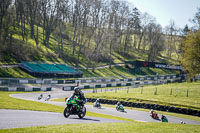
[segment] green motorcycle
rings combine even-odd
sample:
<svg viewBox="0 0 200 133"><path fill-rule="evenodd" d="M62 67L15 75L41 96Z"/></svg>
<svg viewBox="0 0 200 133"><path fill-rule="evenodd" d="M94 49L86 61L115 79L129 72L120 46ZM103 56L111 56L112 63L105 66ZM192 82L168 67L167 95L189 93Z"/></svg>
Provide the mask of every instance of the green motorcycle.
<svg viewBox="0 0 200 133"><path fill-rule="evenodd" d="M120 106L116 105L116 110L121 112L125 112L123 105L118 105Z"/></svg>
<svg viewBox="0 0 200 133"><path fill-rule="evenodd" d="M78 102L81 100L77 97L74 98L70 98L66 99L66 105L67 105L64 110L64 115L67 119L70 115L77 115L80 117L78 118L83 118L85 116L86 112L86 108L84 106L82 107L76 102Z"/></svg>

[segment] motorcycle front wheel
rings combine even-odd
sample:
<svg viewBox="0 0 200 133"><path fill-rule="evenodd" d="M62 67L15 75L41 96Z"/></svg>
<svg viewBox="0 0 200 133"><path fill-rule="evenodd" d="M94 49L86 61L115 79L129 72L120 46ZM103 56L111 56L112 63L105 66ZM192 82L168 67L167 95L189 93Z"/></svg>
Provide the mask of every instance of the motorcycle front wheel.
<svg viewBox="0 0 200 133"><path fill-rule="evenodd" d="M80 114L78 114L79 118L83 118L85 116L86 112L86 108L84 106Z"/></svg>
<svg viewBox="0 0 200 133"><path fill-rule="evenodd" d="M64 115L67 119L70 115L70 110L68 106L64 109Z"/></svg>

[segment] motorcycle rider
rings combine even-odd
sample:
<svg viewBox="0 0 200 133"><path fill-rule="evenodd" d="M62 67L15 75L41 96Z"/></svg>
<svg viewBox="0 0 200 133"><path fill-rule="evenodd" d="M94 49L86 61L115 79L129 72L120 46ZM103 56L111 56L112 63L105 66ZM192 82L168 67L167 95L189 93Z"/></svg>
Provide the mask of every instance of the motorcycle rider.
<svg viewBox="0 0 200 133"><path fill-rule="evenodd" d="M152 109L151 108L150 114L153 118L157 118L157 113Z"/></svg>
<svg viewBox="0 0 200 133"><path fill-rule="evenodd" d="M79 87L75 87L74 90L74 92L70 98L73 98L77 96L80 100L81 101L76 101L80 106L81 108L81 110L86 102L86 98L84 97L84 93L81 91Z"/></svg>
<svg viewBox="0 0 200 133"><path fill-rule="evenodd" d="M42 99L43 95L44 94L40 94L40 97L39 95L38 100Z"/></svg>
<svg viewBox="0 0 200 133"><path fill-rule="evenodd" d="M51 95L50 94L46 97L45 101L49 101L47 100L51 99Z"/></svg>
<svg viewBox="0 0 200 133"><path fill-rule="evenodd" d="M98 97L94 104L96 107L100 106L100 99Z"/></svg>
<svg viewBox="0 0 200 133"><path fill-rule="evenodd" d="M166 118L167 117L162 114L161 117L162 122L168 122L168 119Z"/></svg>
<svg viewBox="0 0 200 133"><path fill-rule="evenodd" d="M118 101L116 107L118 110L121 106L123 109L123 105L119 102Z"/></svg>

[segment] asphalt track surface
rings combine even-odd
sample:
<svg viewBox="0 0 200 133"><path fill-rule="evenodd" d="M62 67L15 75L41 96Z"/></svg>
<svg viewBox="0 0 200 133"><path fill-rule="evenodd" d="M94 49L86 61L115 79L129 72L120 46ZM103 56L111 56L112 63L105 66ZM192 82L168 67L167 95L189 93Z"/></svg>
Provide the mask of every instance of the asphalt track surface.
<svg viewBox="0 0 200 133"><path fill-rule="evenodd" d="M86 105L87 111L99 113L104 114L121 117L129 119L132 119L136 121L147 122L162 122L158 120L155 120L150 117L148 112L141 111L129 110L127 108L126 112L120 112L115 110L117 109L108 107L102 107L102 109L99 109L95 108L91 105ZM49 94L51 95L51 99L68 97L74 92L72 91L63 91L60 89L55 89L55 87L52 91L46 92L42 92L43 96L43 99L39 100L37 100L38 96L42 93L27 93L13 94L10 96L17 98L29 100L35 101L42 102L49 104L51 104L65 107L65 102L45 101L45 99ZM168 119L169 123L179 123L182 121L183 121L187 124L191 124L200 125L200 122L198 121L191 120L177 117L171 116L167 116L166 114L166 116ZM82 92L86 93L90 93L93 91L91 90L85 90ZM116 122L114 119L113 122ZM161 117L160 113L159 116L160 117ZM79 123L78 121L77 123ZM81 122L82 124L82 121Z"/></svg>
<svg viewBox="0 0 200 133"><path fill-rule="evenodd" d="M19 128L29 127L36 126L58 125L67 124L86 123L97 123L120 122L125 122L123 121L122 121L110 119L96 117L92 117L86 116L82 119L79 119L77 115L73 115L68 118L65 118L62 113L48 112L37 111L19 110L12 110L0 109L0 115L1 113L0 122L0 129Z"/></svg>

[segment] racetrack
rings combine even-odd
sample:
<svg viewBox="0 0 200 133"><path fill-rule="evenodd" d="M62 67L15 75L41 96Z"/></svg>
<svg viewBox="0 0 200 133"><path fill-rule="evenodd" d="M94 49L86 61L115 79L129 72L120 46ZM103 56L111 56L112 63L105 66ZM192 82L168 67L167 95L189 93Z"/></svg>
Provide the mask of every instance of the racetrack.
<svg viewBox="0 0 200 133"><path fill-rule="evenodd" d="M105 107L104 107L101 109L94 108L92 105L86 105L87 111L99 113L115 116L121 117L138 121L145 122L162 122L158 120L155 120L150 117L148 112L131 110L126 110L126 113L122 112L118 112L115 108ZM65 106L65 102L46 101L43 100L46 98L44 98L41 100L37 100L37 99L40 94L41 93L22 93L18 94L13 94L10 96L17 98L23 99L36 101L40 102L44 102L50 104L58 105L61 106ZM61 98L68 97L74 92L72 91L63 91L60 89L53 89L53 91L46 92L42 93L44 96L45 97L48 95L50 94L54 100L55 97L56 98ZM180 123L180 121L184 121L187 124L195 124L200 125L200 122L187 119L170 116L166 116L168 119L170 124L171 123ZM84 93L90 93L93 91L91 90L84 90ZM160 115L159 116L160 118Z"/></svg>
<svg viewBox="0 0 200 133"><path fill-rule="evenodd" d="M93 117L85 116L83 119L79 119L77 115L73 115L68 117L70 118L65 118L62 113L48 112L37 111L19 110L12 110L0 109L0 115L1 113L0 122L0 129L19 128L37 126L56 125L66 124L85 123L96 123L119 122L124 122L124 121L109 119L97 117Z"/></svg>

